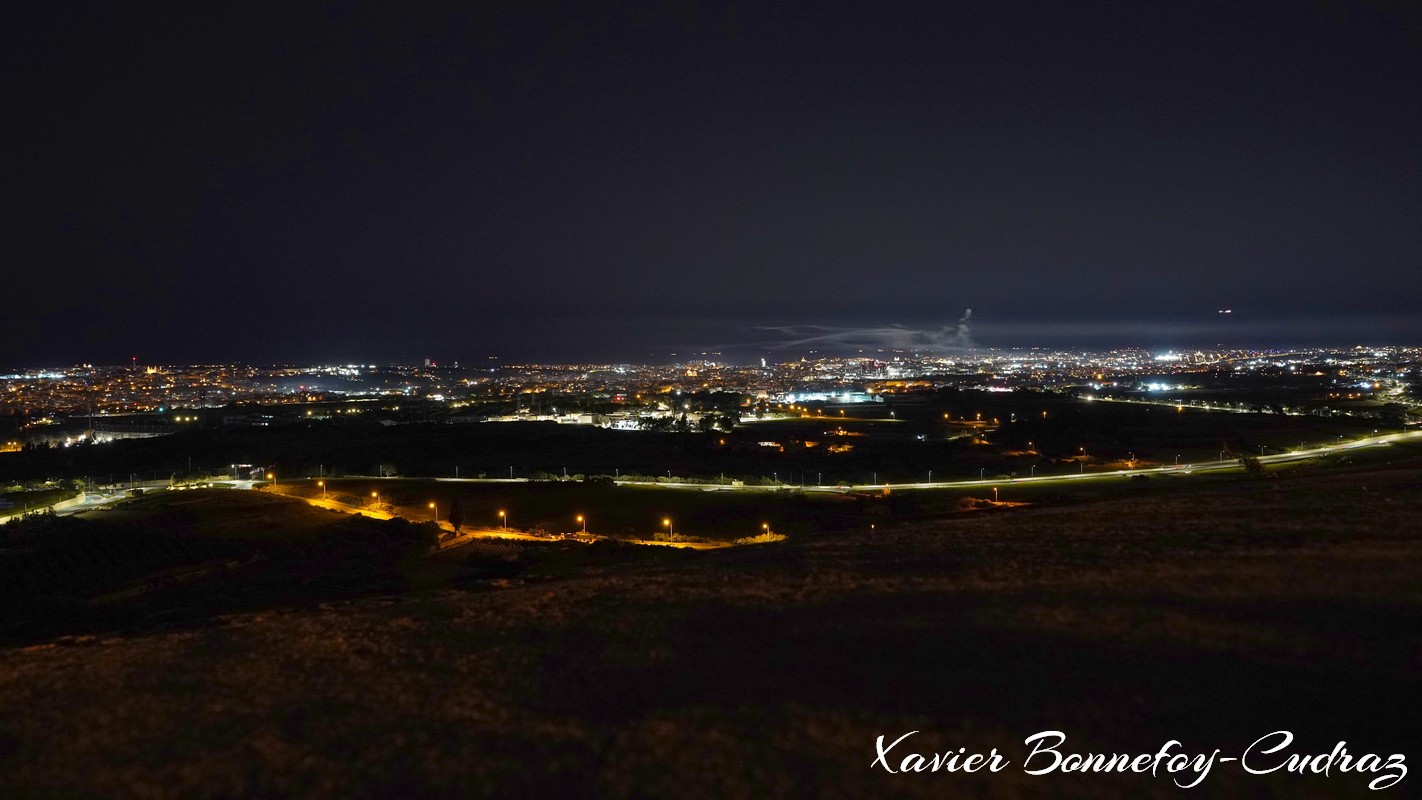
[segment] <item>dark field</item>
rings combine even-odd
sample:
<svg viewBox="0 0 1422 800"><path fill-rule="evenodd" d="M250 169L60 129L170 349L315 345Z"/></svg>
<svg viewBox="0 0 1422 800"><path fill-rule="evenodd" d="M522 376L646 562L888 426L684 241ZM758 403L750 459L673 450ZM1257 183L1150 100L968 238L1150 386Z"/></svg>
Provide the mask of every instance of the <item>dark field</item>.
<svg viewBox="0 0 1422 800"><path fill-rule="evenodd" d="M514 577L494 591L440 588L226 615L203 624L0 651L0 755L5 797L381 796L844 797L1175 797L1183 793L1162 776L1024 776L1022 738L1043 729L1061 729L1077 751L1142 753L1179 738L1187 751L1237 750L1274 729L1296 732L1295 752L1326 752L1343 739L1351 752L1404 752L1415 767L1422 656L1421 468L1401 466L1258 479L1093 503L960 515L940 521L796 537L780 544L653 558L611 558ZM1356 774L1251 776L1219 764L1193 796L1260 798L1410 796L1417 775L1378 795ZM919 730L917 750L999 747L1015 764L1002 773L890 775L870 768L875 736Z"/></svg>
<svg viewBox="0 0 1422 800"><path fill-rule="evenodd" d="M175 624L194 624L218 614L261 608L307 604L324 600L405 588L404 565L421 562L436 533L401 520L383 522L331 512L255 492L213 490L168 493L125 501L116 508L87 513L84 518L42 516L0 527L0 642L26 641L47 636L120 630L134 633Z"/></svg>
<svg viewBox="0 0 1422 800"><path fill-rule="evenodd" d="M721 542L758 534L767 523L773 531L793 536L918 523L964 513L991 513L1007 509L990 507L994 486L1002 504L1066 505L1177 492L1206 491L1239 481L1242 470L1232 472L1161 473L1135 478L1111 475L1064 482L1016 483L1007 477L964 488L922 490L890 487L889 493L863 491L840 493L801 491L792 486L744 491L722 491L713 486L687 489L555 480L520 483L489 483L404 479L327 479L324 496L360 507L368 506L375 491L386 508L411 520L432 520L431 502L437 503L439 519L447 521L451 500L460 499L467 527L499 527L499 510L506 511L510 527L555 533L578 531L577 515L586 516L589 532L612 537L649 539L666 530L661 521L671 517L677 533ZM1283 475L1324 475L1365 465L1404 462L1422 457L1422 447L1409 441L1387 447L1332 454L1304 462L1273 465L1267 471ZM290 480L275 487L281 494L318 499L324 494L314 480Z"/></svg>
<svg viewBox="0 0 1422 800"><path fill-rule="evenodd" d="M1218 453L1258 454L1260 445L1272 452L1370 434L1381 423L1365 419L1185 411L1165 407L1083 401L1038 392L1000 393L946 391L911 402L818 408L824 416L769 422L746 422L730 433L664 433L616 431L550 423L439 424L390 415L403 424L382 426L377 413L361 421L309 421L268 429L200 428L152 439L120 441L101 446L0 454L0 481L74 478L124 482L135 472L142 479L164 479L190 471L225 475L232 463L274 468L280 477L398 474L409 477L495 477L549 475L666 475L815 484L924 481L931 470L939 480L999 474L1059 474L1077 471L1083 451L1090 470L1135 456L1144 465L1217 459ZM982 416L984 427L968 425ZM831 453L832 445L852 448ZM780 449L760 445L775 441Z"/></svg>
<svg viewBox="0 0 1422 800"><path fill-rule="evenodd" d="M120 633L133 636L158 630L207 625L218 616L247 611L310 607L326 602L437 587L487 588L490 581L513 577L538 580L605 563L677 558L679 551L566 542L496 542L430 555L441 532L426 522L401 519L380 520L313 507L293 498L258 491L190 490L148 495L74 517L37 516L0 528L0 645L15 645L62 636Z"/></svg>

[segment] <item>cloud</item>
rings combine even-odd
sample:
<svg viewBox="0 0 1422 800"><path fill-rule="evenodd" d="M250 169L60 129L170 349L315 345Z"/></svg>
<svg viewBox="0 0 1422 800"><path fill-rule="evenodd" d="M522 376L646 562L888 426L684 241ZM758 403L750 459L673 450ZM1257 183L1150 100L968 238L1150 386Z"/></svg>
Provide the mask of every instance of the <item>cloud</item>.
<svg viewBox="0 0 1422 800"><path fill-rule="evenodd" d="M759 343L764 347L778 350L809 347L829 349L889 349L944 352L959 352L978 348L972 336L971 327L972 309L967 309L955 323L938 328L911 328L900 325L891 325L876 327L842 327L813 325L762 327L757 330L781 334L783 338L769 340Z"/></svg>

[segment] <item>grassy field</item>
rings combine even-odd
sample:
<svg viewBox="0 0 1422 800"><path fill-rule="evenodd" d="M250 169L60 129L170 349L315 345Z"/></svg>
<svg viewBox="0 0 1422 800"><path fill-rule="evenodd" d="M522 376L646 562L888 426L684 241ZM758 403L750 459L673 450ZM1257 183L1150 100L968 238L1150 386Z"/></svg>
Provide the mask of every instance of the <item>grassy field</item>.
<svg viewBox="0 0 1422 800"><path fill-rule="evenodd" d="M78 492L71 489L42 489L38 490L0 492L0 500L6 501L9 505L5 507L0 507L0 520L3 520L77 496Z"/></svg>
<svg viewBox="0 0 1422 800"><path fill-rule="evenodd" d="M404 566L421 558L437 534L402 520L382 522L316 509L301 502L254 492L223 490L165 492L130 500L76 517L37 516L0 527L0 642L28 641L61 634L148 630L176 623L196 623L224 613L270 607L301 605L381 591L402 591L409 583Z"/></svg>
<svg viewBox="0 0 1422 800"><path fill-rule="evenodd" d="M997 747L1020 763L1023 737L1043 729L1062 729L1079 751L1141 753L1178 738L1189 751L1238 750L1265 733L1286 728L1300 737L1295 752L1326 752L1343 739L1351 752L1403 752L1416 763L1422 604L1422 469L1357 466L1114 499L795 538L772 546L582 563L576 570L532 570L489 584L501 590L437 589L233 614L204 625L0 651L0 748L6 797L378 796L609 797L1179 797L1182 790L1151 775L888 774L869 769L875 736L919 730L919 748ZM1376 796L1356 774L1249 776L1221 765L1193 794L1204 797L1293 798ZM480 544L479 558L517 560L516 547ZM1392 792L1407 797L1414 775Z"/></svg>

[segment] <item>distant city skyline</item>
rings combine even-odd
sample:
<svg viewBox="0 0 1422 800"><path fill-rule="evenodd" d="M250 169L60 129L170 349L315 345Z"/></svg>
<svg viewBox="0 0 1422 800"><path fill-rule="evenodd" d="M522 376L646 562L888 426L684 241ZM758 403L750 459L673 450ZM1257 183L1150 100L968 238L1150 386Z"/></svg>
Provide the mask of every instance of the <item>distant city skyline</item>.
<svg viewBox="0 0 1422 800"><path fill-rule="evenodd" d="M816 354L838 356L900 351L955 353L981 349L1040 349L1095 352L1134 348L1164 352L1173 350L1422 345L1422 318L1405 315L1362 317L1327 315L1260 318L1248 309L1233 310L1226 318L1215 311L1170 319L1115 319L1100 317L1069 320L998 319L976 311L967 332L970 341L938 343L946 332L957 336L957 319L947 319L938 325L904 325L891 322L835 325L820 321L797 324L731 324L685 320L661 325L665 338L641 337L648 326L638 321L604 320L565 326L555 341L519 342L517 329L489 331L484 346L463 344L460 335L441 340L434 331L370 346L345 344L339 337L265 341L258 336L217 343L155 341L144 347L121 342L96 343L90 348L54 347L52 342L35 342L25 354L0 363L0 369L33 369L85 363L203 364L208 363L278 364L421 364L427 358L446 365L457 361L467 367L490 363L669 363L703 358L737 364L752 364L763 358L775 361ZM578 326L598 325L600 338L594 342L578 336Z"/></svg>
<svg viewBox="0 0 1422 800"><path fill-rule="evenodd" d="M1019 390L1056 392L1126 386L1150 392L1152 402L1173 403L1155 392L1188 389L1196 383L1282 381L1314 405L1308 413L1375 413L1377 406L1349 406L1354 400L1401 400L1414 390L1422 363L1422 346L1356 346L1331 348L1178 350L1169 352L1137 348L1092 352L1033 349L979 349L948 354L892 350L836 356L824 353L744 364L728 363L721 354L685 354L677 363L455 362L308 364L85 364L0 373L0 417L42 426L56 424L58 415L83 420L95 415L166 414L166 425L212 421L186 412L273 403L284 406L356 402L336 414L364 414L366 400L385 397L397 411L403 402L432 403L454 417L525 415L535 409L561 420L584 403L621 405L623 411L650 404L672 414L681 404L666 402L669 395L739 397L751 402L770 400L791 405L812 398L875 403L875 396L946 387L1001 393ZM295 410L298 419L317 415L317 409ZM1219 398L1235 411L1242 398ZM469 409L490 403L495 407L477 415ZM51 437L66 435L58 428L46 428Z"/></svg>

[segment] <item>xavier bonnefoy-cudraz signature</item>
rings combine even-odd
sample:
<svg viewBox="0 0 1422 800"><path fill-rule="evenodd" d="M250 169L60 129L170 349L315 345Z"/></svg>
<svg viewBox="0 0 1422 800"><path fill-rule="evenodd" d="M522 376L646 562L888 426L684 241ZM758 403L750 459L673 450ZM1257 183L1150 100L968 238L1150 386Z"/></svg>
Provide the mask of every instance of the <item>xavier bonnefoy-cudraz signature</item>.
<svg viewBox="0 0 1422 800"><path fill-rule="evenodd" d="M920 752L913 747L917 730L896 736L880 734L875 743L876 755L870 767L892 773L953 772L999 772L1016 767L1026 774L1036 776L1070 773L1140 773L1169 779L1182 789L1198 786L1216 769L1239 769L1250 775L1289 773L1366 781L1369 789L1382 790L1398 785L1408 774L1404 754L1352 753L1343 740L1326 752L1306 752L1294 747L1295 735L1282 729L1261 736L1240 752L1227 754L1219 750L1191 752L1178 740L1169 740L1154 751L1134 753L1100 753L1076 752L1068 743L1066 733L1049 729L1025 737L1021 754L1006 754L993 747L985 752L971 752L965 747L936 752Z"/></svg>

